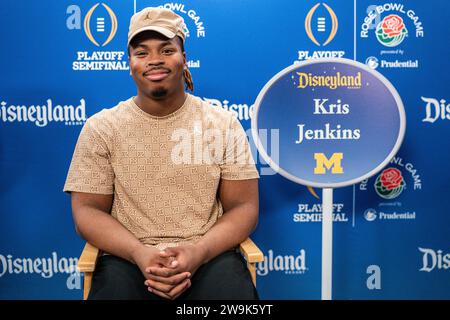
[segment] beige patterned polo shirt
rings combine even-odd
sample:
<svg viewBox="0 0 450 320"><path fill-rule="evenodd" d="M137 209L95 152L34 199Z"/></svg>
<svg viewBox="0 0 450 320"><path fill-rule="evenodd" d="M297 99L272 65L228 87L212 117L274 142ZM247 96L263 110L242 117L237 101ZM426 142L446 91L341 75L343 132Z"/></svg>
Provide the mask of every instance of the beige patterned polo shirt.
<svg viewBox="0 0 450 320"><path fill-rule="evenodd" d="M186 100L182 107L173 113L163 117L155 117L141 110L131 98L110 109L104 109L87 120L78 139L64 188L66 192L72 191L99 194L113 194L114 198L111 214L139 239L142 243L163 248L197 240L209 230L223 213L222 207L217 195L220 179L235 180L253 179L259 177L252 157L246 135L241 125L231 112L211 106L197 97L187 94Z"/></svg>

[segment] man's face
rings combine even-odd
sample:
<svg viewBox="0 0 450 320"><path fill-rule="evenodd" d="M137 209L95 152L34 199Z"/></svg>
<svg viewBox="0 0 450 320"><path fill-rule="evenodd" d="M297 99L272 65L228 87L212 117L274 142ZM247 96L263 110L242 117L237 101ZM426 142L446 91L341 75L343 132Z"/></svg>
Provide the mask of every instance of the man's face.
<svg viewBox="0 0 450 320"><path fill-rule="evenodd" d="M186 62L185 56L178 38L168 39L156 32L146 32L138 36L137 41L133 42L134 47L130 46L129 53L130 70L134 80L138 88L139 93L154 99L163 99L175 93L184 92L184 86L183 69Z"/></svg>

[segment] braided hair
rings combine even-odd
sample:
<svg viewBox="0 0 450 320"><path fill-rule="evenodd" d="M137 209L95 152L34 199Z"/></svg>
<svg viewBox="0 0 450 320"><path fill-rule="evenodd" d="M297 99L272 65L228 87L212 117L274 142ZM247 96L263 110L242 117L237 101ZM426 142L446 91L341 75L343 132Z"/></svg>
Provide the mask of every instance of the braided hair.
<svg viewBox="0 0 450 320"><path fill-rule="evenodd" d="M186 86L187 89L192 92L194 91L194 86L191 72L190 71L187 66L185 66L183 71L183 75ZM183 54L185 52L183 40L179 37L178 37Z"/></svg>

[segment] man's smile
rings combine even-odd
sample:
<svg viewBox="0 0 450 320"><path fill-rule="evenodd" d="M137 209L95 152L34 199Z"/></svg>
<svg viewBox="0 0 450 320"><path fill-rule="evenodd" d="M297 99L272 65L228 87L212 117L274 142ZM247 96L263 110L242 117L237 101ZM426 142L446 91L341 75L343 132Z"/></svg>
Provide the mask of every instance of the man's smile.
<svg viewBox="0 0 450 320"><path fill-rule="evenodd" d="M165 68L157 68L144 72L143 76L147 79L151 81L160 81L166 78L170 74L170 70L169 70Z"/></svg>

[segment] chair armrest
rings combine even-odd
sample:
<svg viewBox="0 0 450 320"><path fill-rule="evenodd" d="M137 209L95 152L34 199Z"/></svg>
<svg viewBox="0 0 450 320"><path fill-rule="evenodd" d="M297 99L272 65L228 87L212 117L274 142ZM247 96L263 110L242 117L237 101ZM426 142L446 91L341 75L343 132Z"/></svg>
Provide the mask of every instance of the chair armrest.
<svg viewBox="0 0 450 320"><path fill-rule="evenodd" d="M240 250L242 254L245 258L248 263L253 263L260 262L264 261L264 257L262 252L250 238L247 238L245 241L240 244Z"/></svg>
<svg viewBox="0 0 450 320"><path fill-rule="evenodd" d="M90 244L91 243L86 242L85 246L81 255L78 262L77 269L78 267L79 272L94 272L98 257L99 257L99 249Z"/></svg>

